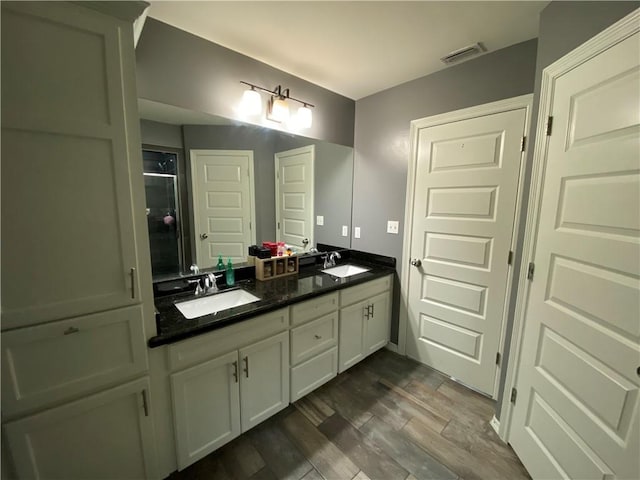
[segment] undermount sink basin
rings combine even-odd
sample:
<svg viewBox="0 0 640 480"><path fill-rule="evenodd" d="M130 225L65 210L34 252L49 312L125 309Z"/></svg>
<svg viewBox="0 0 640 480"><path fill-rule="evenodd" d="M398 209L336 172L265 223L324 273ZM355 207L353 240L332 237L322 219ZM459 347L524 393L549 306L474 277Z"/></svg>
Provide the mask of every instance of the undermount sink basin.
<svg viewBox="0 0 640 480"><path fill-rule="evenodd" d="M218 293L213 295L177 303L175 305L185 318L191 319L223 311L227 309L240 306L261 300L259 298L241 289Z"/></svg>
<svg viewBox="0 0 640 480"><path fill-rule="evenodd" d="M322 270L322 272L341 278L345 278L350 276L369 271L369 269L354 265L348 264L341 265L331 268Z"/></svg>

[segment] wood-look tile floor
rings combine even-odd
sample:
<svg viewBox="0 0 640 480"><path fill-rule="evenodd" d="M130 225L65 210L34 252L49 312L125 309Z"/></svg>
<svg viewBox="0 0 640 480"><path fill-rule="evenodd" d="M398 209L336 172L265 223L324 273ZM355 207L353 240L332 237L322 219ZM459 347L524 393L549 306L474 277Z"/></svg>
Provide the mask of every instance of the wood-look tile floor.
<svg viewBox="0 0 640 480"><path fill-rule="evenodd" d="M187 479L220 480L237 479L346 480L487 479L530 479L528 474L510 447L501 442L489 424L495 408L495 402L454 382L430 368L383 349L268 420L184 470L170 475L169 480Z"/></svg>

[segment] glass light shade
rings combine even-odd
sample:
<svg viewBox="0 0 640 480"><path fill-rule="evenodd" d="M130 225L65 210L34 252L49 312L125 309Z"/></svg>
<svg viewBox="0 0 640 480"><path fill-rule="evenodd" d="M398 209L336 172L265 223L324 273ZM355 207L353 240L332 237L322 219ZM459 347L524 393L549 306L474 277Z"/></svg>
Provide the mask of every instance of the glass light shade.
<svg viewBox="0 0 640 480"><path fill-rule="evenodd" d="M274 98L272 103L271 110L271 119L278 122L286 122L289 118L289 108L287 103L285 100L278 98Z"/></svg>
<svg viewBox="0 0 640 480"><path fill-rule="evenodd" d="M308 106L303 106L298 109L297 114L297 124L299 128L306 129L310 128L312 124L312 111Z"/></svg>
<svg viewBox="0 0 640 480"><path fill-rule="evenodd" d="M259 115L262 110L262 101L261 96L257 90L249 89L244 91L244 92L241 104L241 108L244 115Z"/></svg>

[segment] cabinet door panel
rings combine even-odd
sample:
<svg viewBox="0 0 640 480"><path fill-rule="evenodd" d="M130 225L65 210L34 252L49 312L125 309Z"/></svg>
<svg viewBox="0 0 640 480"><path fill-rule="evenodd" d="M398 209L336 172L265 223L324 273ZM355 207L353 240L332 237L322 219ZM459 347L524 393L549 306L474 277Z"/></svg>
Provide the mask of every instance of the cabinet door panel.
<svg viewBox="0 0 640 480"><path fill-rule="evenodd" d="M334 347L329 350L314 357L296 366L291 369L291 402L294 402L301 398L333 378L337 375L338 356L337 347Z"/></svg>
<svg viewBox="0 0 640 480"><path fill-rule="evenodd" d="M129 379L147 369L147 351L144 339L142 306L134 306L125 308L2 333L2 414L6 416L43 406L123 380Z"/></svg>
<svg viewBox="0 0 640 480"><path fill-rule="evenodd" d="M368 303L372 305L372 314L366 322L366 330L365 355L368 355L383 347L389 342L390 336L390 293L386 292L370 299Z"/></svg>
<svg viewBox="0 0 640 480"><path fill-rule="evenodd" d="M369 303L365 301L340 310L339 343L339 374L364 358L365 322L365 311Z"/></svg>
<svg viewBox="0 0 640 480"><path fill-rule="evenodd" d="M131 26L92 10L58 2L18 2L5 6L3 1L2 22L2 71L12 73L2 77L2 274L2 296L3 330L140 303L139 267L136 250L132 191L130 173L131 155L140 151L128 149L135 142L137 125L127 125L124 96L129 81L135 82L135 74L121 52L131 45Z"/></svg>
<svg viewBox="0 0 640 480"><path fill-rule="evenodd" d="M230 353L170 376L172 388L178 467L181 470L236 437L240 434L239 384L235 377L238 356L236 351Z"/></svg>
<svg viewBox="0 0 640 480"><path fill-rule="evenodd" d="M6 424L5 433L19 478L109 479L120 478L154 478L155 452L153 427L149 399L149 378L143 378L86 398Z"/></svg>
<svg viewBox="0 0 640 480"><path fill-rule="evenodd" d="M240 350L241 372L241 379L240 383L241 395L242 431L246 431L286 407L289 403L289 331L277 335L244 348Z"/></svg>

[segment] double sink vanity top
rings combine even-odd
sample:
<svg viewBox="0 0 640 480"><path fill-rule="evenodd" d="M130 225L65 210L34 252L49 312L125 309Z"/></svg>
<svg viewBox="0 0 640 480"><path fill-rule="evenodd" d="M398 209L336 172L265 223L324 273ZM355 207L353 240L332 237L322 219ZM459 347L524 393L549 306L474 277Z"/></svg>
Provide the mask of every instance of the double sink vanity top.
<svg viewBox="0 0 640 480"><path fill-rule="evenodd" d="M387 257L372 256L368 258L349 259L333 268L324 269L321 265L312 265L301 267L299 274L267 281L259 281L252 279L238 281L234 287L222 288L216 293L197 297L191 292L155 297L157 331L157 335L149 339L149 347L154 347L171 343L235 323L265 313L333 291L363 283L395 272L394 259Z"/></svg>

